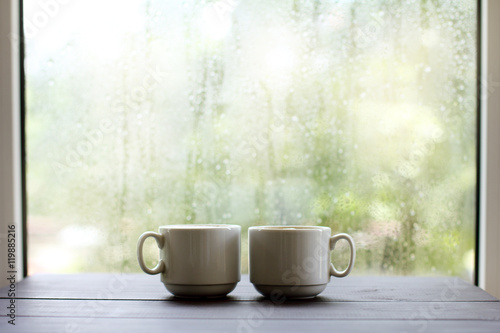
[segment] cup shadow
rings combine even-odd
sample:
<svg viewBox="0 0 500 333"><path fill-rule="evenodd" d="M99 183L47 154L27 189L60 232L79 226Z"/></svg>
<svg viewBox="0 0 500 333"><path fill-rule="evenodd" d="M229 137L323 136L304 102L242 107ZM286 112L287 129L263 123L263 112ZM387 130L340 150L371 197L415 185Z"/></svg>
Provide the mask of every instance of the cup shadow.
<svg viewBox="0 0 500 333"><path fill-rule="evenodd" d="M306 298L288 298L284 297L278 300L274 300L268 297L260 296L258 296L255 300L256 302L261 303L266 303L270 302L276 305L287 304L293 304L300 305L314 303L331 302L331 299L326 297L321 296L317 296Z"/></svg>
<svg viewBox="0 0 500 333"><path fill-rule="evenodd" d="M233 302L238 299L233 296L229 296L231 295L219 297L178 297L180 296L169 295L163 299L163 301L174 302L181 305L188 305L193 304L197 305L208 304L221 304Z"/></svg>

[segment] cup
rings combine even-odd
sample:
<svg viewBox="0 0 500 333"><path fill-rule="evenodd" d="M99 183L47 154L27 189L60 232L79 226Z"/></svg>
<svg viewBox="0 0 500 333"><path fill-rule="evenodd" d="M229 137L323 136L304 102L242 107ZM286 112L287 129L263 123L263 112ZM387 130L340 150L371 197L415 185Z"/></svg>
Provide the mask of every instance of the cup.
<svg viewBox="0 0 500 333"><path fill-rule="evenodd" d="M232 291L240 280L240 242L241 226L235 225L213 224L215 225L167 225L159 227L159 233L149 231L142 234L139 238L137 246L137 256L140 267L147 274L161 274L161 280L169 292L178 297L223 297ZM159 248L159 263L152 269L145 265L143 257L143 243L149 237L153 237L156 241Z"/></svg>
<svg viewBox="0 0 500 333"><path fill-rule="evenodd" d="M355 260L355 246L351 237L346 234L339 234L331 236L331 228L320 226L257 226L249 228L249 270L250 280L258 292L267 297L306 298L314 297L324 290L331 276L344 277L348 275L353 267ZM341 239L345 239L349 244L351 252L349 264L345 270L339 272L330 261L330 253L334 250L336 243Z"/></svg>

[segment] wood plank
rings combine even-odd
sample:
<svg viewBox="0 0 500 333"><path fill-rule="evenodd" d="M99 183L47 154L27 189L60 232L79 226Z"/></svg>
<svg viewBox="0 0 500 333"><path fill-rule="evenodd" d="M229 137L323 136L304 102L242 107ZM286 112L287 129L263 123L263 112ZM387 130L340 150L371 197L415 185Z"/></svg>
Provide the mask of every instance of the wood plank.
<svg viewBox="0 0 500 333"><path fill-rule="evenodd" d="M343 279L333 279L325 291L314 300L318 302L399 301L431 301L435 302L448 301L487 301L498 302L498 299L478 288L457 278L405 277L367 277L354 276ZM41 274L28 277L17 285L16 298L75 299L112 299L135 300L169 300L173 298L163 286L158 276L151 276L144 274L86 274L64 275L45 275ZM239 301L248 301L261 300L260 296L249 281L248 275L243 275L242 280L230 295L232 300ZM7 293L5 288L0 290L0 298L5 298Z"/></svg>
<svg viewBox="0 0 500 333"><path fill-rule="evenodd" d="M268 300L264 300L252 302L235 302L230 299L216 300L139 301L69 300L53 300L19 299L16 303L16 314L20 317L69 317L92 318L98 317L121 318L208 319L239 319L244 318L322 320L328 319L357 320L489 320L500 321L500 302L318 302L305 300L301 301L292 301L281 304L275 304ZM5 309L9 303L9 299L1 299L0 308Z"/></svg>
<svg viewBox="0 0 500 333"><path fill-rule="evenodd" d="M15 326L8 325L5 321L0 321L0 332L79 332L83 333L88 332L181 332L185 333L214 332L236 332L241 333L264 332L306 332L310 331L317 332L350 332L354 333L363 332L404 332L419 333L426 332L459 333L471 332L480 333L500 333L500 323L493 321L434 321L430 320L409 322L405 321L367 320L363 321L341 320L327 320L317 321L312 325L310 321L296 320L267 320L263 321L229 320L187 320L157 319L142 319L94 318L84 321L77 318L35 318L18 318Z"/></svg>

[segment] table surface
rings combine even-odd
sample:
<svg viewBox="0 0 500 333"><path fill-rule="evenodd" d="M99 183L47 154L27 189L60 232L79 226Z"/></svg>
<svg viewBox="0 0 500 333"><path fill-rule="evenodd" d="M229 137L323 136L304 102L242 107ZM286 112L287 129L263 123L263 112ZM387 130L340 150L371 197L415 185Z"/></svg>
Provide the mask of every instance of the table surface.
<svg viewBox="0 0 500 333"><path fill-rule="evenodd" d="M245 274L234 291L223 299L188 300L175 298L163 287L158 276L150 276L143 274L79 274L75 275L32 275L16 285L15 296L16 315L15 326L9 325L5 309L12 303L8 296L8 287L0 290L0 332L176 332L288 332L330 332L334 331L363 332L500 332L500 300L480 289L457 278L405 277L362 277L352 276L342 279L332 279L325 291L313 299L276 303L259 296Z"/></svg>

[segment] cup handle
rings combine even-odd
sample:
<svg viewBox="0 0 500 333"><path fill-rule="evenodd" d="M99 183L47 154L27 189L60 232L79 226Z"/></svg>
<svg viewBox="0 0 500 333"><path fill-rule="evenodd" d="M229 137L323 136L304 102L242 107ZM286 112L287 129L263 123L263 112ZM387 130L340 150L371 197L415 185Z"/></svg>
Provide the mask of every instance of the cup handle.
<svg viewBox="0 0 500 333"><path fill-rule="evenodd" d="M330 263L330 275L337 277L344 277L348 275L352 269L354 265L356 253L355 245L353 239L348 234L343 233L332 236L330 239L330 252L334 250L336 243L341 239L345 239L349 244L351 252L349 264L347 268L341 272L337 271L333 264L334 263Z"/></svg>
<svg viewBox="0 0 500 333"><path fill-rule="evenodd" d="M149 268L145 265L143 257L143 245L145 241L148 237L153 237L156 241L159 248L162 249L164 245L164 238L161 234L149 231L151 232L146 232L141 235L138 240L137 249L137 254L138 262L142 270L146 273L152 275L158 274L164 272L165 268L164 262L160 259L157 265L152 269Z"/></svg>

